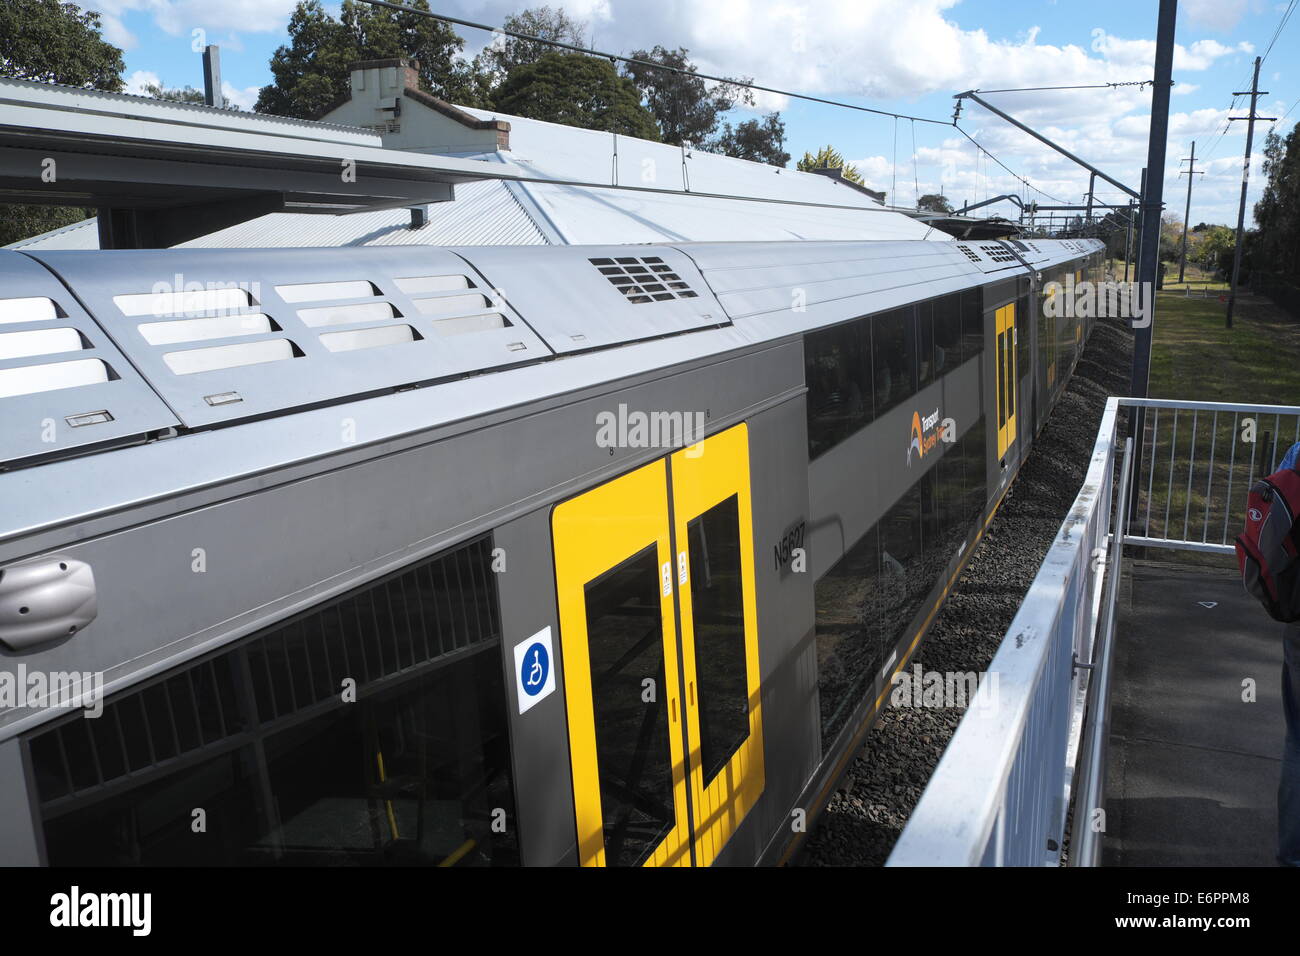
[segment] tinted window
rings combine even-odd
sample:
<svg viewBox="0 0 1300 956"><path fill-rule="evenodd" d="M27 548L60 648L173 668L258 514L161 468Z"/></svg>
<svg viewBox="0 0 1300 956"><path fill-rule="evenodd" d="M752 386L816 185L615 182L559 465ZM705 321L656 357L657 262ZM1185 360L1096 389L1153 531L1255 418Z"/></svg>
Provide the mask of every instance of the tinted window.
<svg viewBox="0 0 1300 956"><path fill-rule="evenodd" d="M912 396L917 392L916 327L914 310L910 307L880 314L872 318L873 352L875 377L876 415L880 415Z"/></svg>
<svg viewBox="0 0 1300 956"><path fill-rule="evenodd" d="M827 748L868 693L892 649L906 636L926 597L971 530L985 503L984 422L982 416L957 442L947 447L941 460L816 583L816 647L819 704L823 749Z"/></svg>
<svg viewBox="0 0 1300 956"><path fill-rule="evenodd" d="M962 351L964 359L968 360L984 350L984 324L982 300L982 289L967 289L960 294L960 303L962 334Z"/></svg>
<svg viewBox="0 0 1300 956"><path fill-rule="evenodd" d="M692 574L690 582L696 670L698 682L701 761L706 787L749 735L749 709L740 544L738 497L733 495L687 524Z"/></svg>
<svg viewBox="0 0 1300 956"><path fill-rule="evenodd" d="M872 527L816 585L816 649L819 703L823 749L827 748L870 689L883 660L880 628L880 598L884 591L879 575L878 530Z"/></svg>
<svg viewBox="0 0 1300 956"><path fill-rule="evenodd" d="M586 610L594 722L607 866L636 866L645 861L675 823L666 694L657 694L645 701L643 681L649 677L657 688L665 688L663 641L659 592L659 568L654 544L586 586Z"/></svg>
<svg viewBox="0 0 1300 956"><path fill-rule="evenodd" d="M945 375L960 366L963 362L962 347L961 309L961 298L959 293L938 298L934 303L934 366L938 376Z"/></svg>
<svg viewBox="0 0 1300 956"><path fill-rule="evenodd" d="M873 416L872 397L870 323L864 319L810 333L804 339L807 397L809 457L815 458L870 422Z"/></svg>
<svg viewBox="0 0 1300 956"><path fill-rule="evenodd" d="M937 378L934 347L934 303L931 301L919 304L916 309L918 388L923 389Z"/></svg>
<svg viewBox="0 0 1300 956"><path fill-rule="evenodd" d="M518 862L495 577L490 569L491 539L482 538L314 609L220 654L109 702L98 720L77 719L41 733L29 742L44 818L48 862L54 865L144 865L409 864L473 866ZM195 833L195 807L203 809L205 829ZM344 700L345 681L355 681L355 697Z"/></svg>
<svg viewBox="0 0 1300 956"><path fill-rule="evenodd" d="M880 585L880 616L885 647L891 647L904 636L934 582L925 578L922 565L922 501L921 486L918 482L880 521L881 554Z"/></svg>

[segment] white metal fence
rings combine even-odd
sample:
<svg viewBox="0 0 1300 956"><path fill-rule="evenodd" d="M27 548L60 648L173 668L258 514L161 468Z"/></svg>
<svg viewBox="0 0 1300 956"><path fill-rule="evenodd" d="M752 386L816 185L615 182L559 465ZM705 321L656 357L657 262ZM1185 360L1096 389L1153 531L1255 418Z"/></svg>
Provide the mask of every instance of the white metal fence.
<svg viewBox="0 0 1300 956"><path fill-rule="evenodd" d="M1271 472L1293 441L1300 440L1300 407L1226 404L1112 398L1107 403L1085 481L988 670L997 679L983 681L892 853L887 865L1060 865L1072 792L1078 790L1069 863L1095 866L1100 845L1090 816L1103 804L1111 664L1123 544L1229 553L1251 482ZM1120 442L1121 408L1136 416L1144 441L1136 450L1130 437Z"/></svg>

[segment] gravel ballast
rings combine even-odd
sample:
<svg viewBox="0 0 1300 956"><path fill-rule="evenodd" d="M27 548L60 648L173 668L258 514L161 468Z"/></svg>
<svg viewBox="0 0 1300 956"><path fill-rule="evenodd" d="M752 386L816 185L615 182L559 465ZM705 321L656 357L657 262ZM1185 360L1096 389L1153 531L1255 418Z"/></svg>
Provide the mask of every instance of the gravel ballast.
<svg viewBox="0 0 1300 956"><path fill-rule="evenodd" d="M1068 386L999 509L908 668L920 663L923 672L985 672L1083 481L1107 397L1128 393L1133 335L1121 321L1099 319ZM890 707L887 703L856 757L851 762L813 830L799 860L800 865L883 865L965 711L959 707Z"/></svg>

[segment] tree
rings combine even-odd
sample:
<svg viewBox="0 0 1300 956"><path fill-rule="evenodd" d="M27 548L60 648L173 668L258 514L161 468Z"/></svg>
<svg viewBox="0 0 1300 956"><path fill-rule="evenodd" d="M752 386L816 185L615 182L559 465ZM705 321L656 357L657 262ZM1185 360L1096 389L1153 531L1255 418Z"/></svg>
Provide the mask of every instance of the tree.
<svg viewBox="0 0 1300 956"><path fill-rule="evenodd" d="M729 123L723 124L723 132L711 143L707 145L709 149L730 156L781 167L786 166L791 158L789 153L784 151L785 127L778 112L772 112L759 119L746 120L734 127Z"/></svg>
<svg viewBox="0 0 1300 956"><path fill-rule="evenodd" d="M1270 132L1265 141L1263 171L1266 178L1266 184L1261 198L1254 207L1254 216L1258 227L1257 235L1251 243L1255 267L1267 273L1293 278L1300 277L1300 125L1296 125L1284 141L1276 132Z"/></svg>
<svg viewBox="0 0 1300 956"><path fill-rule="evenodd" d="M439 20L362 3L357 0L343 0L339 20L333 19L319 0L300 0L287 25L291 43L278 47L269 64L274 83L261 89L255 108L259 112L306 118L318 117L349 90L350 65L356 61L405 57L419 60L419 86L429 93L466 105L480 105L484 92L479 59L469 63L457 57L465 43L451 27ZM410 0L408 6L428 11L428 0Z"/></svg>
<svg viewBox="0 0 1300 956"><path fill-rule="evenodd" d="M652 115L641 105L639 93L631 80L618 74L607 60L582 54L551 52L512 71L494 97L495 108L505 113L590 129L615 132L640 138L659 141L659 132Z"/></svg>
<svg viewBox="0 0 1300 956"><path fill-rule="evenodd" d="M585 42L585 26L574 20L561 8L542 7L528 9L506 17L503 26L506 30L581 47ZM498 83L503 81L515 68L535 62L554 48L539 42L520 39L501 34L483 51L482 60L485 67L494 73Z"/></svg>
<svg viewBox="0 0 1300 956"><path fill-rule="evenodd" d="M145 84L142 88L143 94L152 98L160 100L179 103L203 105L206 101L204 92L188 85L182 88L166 88L159 82L158 84Z"/></svg>
<svg viewBox="0 0 1300 956"><path fill-rule="evenodd" d="M684 143L703 145L718 133L722 116L739 104L754 105L753 93L739 83L751 82L750 78L707 85L696 73L696 68L688 58L689 50L682 48L673 51L657 45L651 51L637 50L630 55L634 62L625 65L626 74L636 85L659 126L664 142L676 145Z"/></svg>
<svg viewBox="0 0 1300 956"><path fill-rule="evenodd" d="M1227 276L1231 271L1235 248L1235 229L1222 225L1212 225L1207 228L1189 256L1205 270Z"/></svg>
<svg viewBox="0 0 1300 956"><path fill-rule="evenodd" d="M60 3L55 0L5 0L0 6L0 76L115 92L124 88L121 76L124 66L121 50L103 39L100 33L100 15L95 12L84 12L74 3Z"/></svg>
<svg viewBox="0 0 1300 956"><path fill-rule="evenodd" d="M917 200L917 210L922 211L927 211L944 214L949 214L953 213L953 208L947 197L941 194L924 194Z"/></svg>
<svg viewBox="0 0 1300 956"><path fill-rule="evenodd" d="M846 163L842 155L831 146L827 145L819 150L815 155L807 152L797 164L799 170L807 172L816 169L839 169L842 178L861 185L866 185L861 173L855 166Z"/></svg>
<svg viewBox="0 0 1300 956"><path fill-rule="evenodd" d="M115 92L124 88L121 76L124 66L121 50L101 38L99 13L81 11L77 5L49 0L5 0L0 5L0 76ZM2 204L0 208L0 246L80 221L94 212L81 207L16 204Z"/></svg>

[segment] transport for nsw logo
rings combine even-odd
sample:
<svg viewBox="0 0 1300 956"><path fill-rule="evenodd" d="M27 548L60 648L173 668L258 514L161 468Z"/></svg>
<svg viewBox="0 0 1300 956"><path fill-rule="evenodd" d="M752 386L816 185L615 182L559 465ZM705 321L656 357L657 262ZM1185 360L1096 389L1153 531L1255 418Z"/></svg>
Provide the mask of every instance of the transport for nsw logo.
<svg viewBox="0 0 1300 956"><path fill-rule="evenodd" d="M940 410L936 408L931 414L922 417L919 412L914 412L912 419L910 440L907 456L908 467L912 465L913 457L922 458L936 447L939 441L951 442L955 436L955 422L950 418L940 420Z"/></svg>

